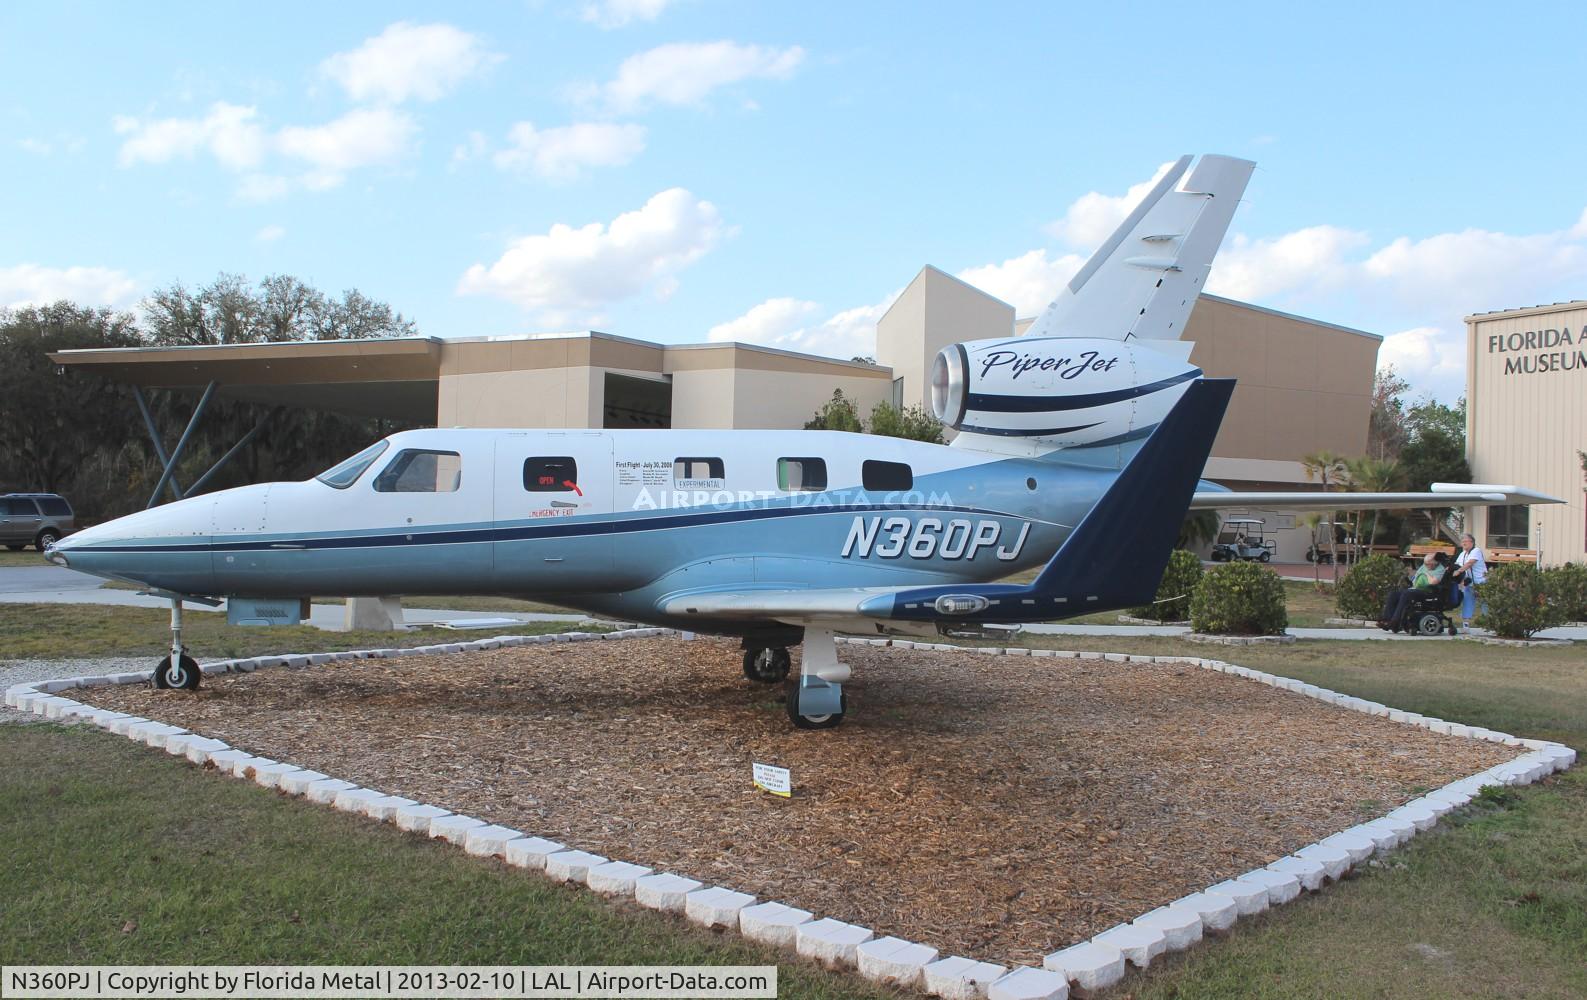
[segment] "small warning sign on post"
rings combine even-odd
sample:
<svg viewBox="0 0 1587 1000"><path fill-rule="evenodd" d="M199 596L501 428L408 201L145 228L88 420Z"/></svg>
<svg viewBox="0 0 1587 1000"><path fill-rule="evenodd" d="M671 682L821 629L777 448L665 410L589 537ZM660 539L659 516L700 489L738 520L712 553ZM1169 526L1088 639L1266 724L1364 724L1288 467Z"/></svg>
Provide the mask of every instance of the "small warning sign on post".
<svg viewBox="0 0 1587 1000"><path fill-rule="evenodd" d="M783 797L791 797L791 774L788 769L759 763L752 763L753 783L758 789Z"/></svg>

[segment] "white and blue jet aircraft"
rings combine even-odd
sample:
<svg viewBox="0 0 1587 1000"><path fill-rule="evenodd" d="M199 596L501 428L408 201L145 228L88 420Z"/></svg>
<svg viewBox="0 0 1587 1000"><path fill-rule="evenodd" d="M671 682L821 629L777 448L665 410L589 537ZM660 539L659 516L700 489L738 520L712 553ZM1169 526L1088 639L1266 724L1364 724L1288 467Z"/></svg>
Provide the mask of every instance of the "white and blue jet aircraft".
<svg viewBox="0 0 1587 1000"><path fill-rule="evenodd" d="M844 717L843 684L851 675L835 654L834 632L920 636L948 627L1044 621L1151 603L1186 510L1236 506L1328 509L1339 499L1328 493L1232 493L1200 479L1235 383L1207 377L1188 360L1192 345L1179 337L1254 166L1245 160L1209 155L1176 162L1023 336L967 341L941 351L931 375L932 409L957 435L945 446L851 433L808 431L428 429L393 434L312 480L254 485L181 500L70 535L48 553L56 564L142 585L173 599L173 647L154 675L159 686L196 688L201 673L181 645L181 598L293 598L308 595L488 594L530 598L644 623L742 638L746 677L766 684L788 679L791 646L803 644L799 674L788 681L787 714L801 728L835 727ZM1438 484L1432 493L1352 494L1351 508L1544 503L1550 498L1513 487ZM994 582L1040 566L1029 584Z"/></svg>

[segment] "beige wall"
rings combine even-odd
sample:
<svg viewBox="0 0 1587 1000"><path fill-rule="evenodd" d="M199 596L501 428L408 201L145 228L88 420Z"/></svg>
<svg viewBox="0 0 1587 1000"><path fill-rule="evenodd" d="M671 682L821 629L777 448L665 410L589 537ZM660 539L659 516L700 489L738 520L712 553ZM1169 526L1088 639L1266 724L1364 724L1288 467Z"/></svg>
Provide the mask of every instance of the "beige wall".
<svg viewBox="0 0 1587 1000"><path fill-rule="evenodd" d="M1509 484L1534 489L1567 501L1563 504L1533 506L1529 513L1530 546L1539 549L1546 565L1582 560L1587 552L1582 469L1577 453L1587 446L1587 301L1468 317L1468 459L1478 483ZM1524 347L1524 334L1542 335L1548 330L1569 335L1570 343ZM1487 545L1487 510L1477 507L1468 522L1479 541ZM1518 350L1501 350L1513 334L1523 338ZM1562 370L1538 370L1546 365Z"/></svg>
<svg viewBox="0 0 1587 1000"><path fill-rule="evenodd" d="M877 325L877 362L893 369L893 378L903 378L903 404L930 408L929 377L936 355L945 347L956 342L1011 336L1015 317L1013 307L933 267L922 268Z"/></svg>
<svg viewBox="0 0 1587 1000"><path fill-rule="evenodd" d="M604 370L582 367L514 371L484 372L440 376L436 426L445 427L538 427L561 428L601 427L603 423L604 389Z"/></svg>
<svg viewBox="0 0 1587 1000"><path fill-rule="evenodd" d="M1211 296L1203 295L1197 302L1186 325L1184 339L1195 342L1190 359L1212 377L1233 377L1239 381L1213 451L1215 456L1294 463L1308 453L1324 449L1348 456L1363 455L1366 450L1372 387L1380 338Z"/></svg>

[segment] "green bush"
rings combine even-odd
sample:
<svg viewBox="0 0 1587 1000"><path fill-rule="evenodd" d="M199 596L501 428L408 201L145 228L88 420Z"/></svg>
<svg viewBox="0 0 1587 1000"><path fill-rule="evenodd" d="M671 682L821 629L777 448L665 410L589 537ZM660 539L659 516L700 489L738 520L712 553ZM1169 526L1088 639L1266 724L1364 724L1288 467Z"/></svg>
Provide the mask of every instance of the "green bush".
<svg viewBox="0 0 1587 1000"><path fill-rule="evenodd" d="M1190 608L1190 618L1194 632L1205 633L1250 635L1283 634L1288 624L1283 583L1275 572L1256 563L1242 562L1217 566L1205 573L1193 592Z"/></svg>
<svg viewBox="0 0 1587 1000"><path fill-rule="evenodd" d="M1550 603L1556 607L1562 623L1587 622L1587 566L1573 563L1567 563L1543 571L1545 591Z"/></svg>
<svg viewBox="0 0 1587 1000"><path fill-rule="evenodd" d="M1379 554L1363 559L1350 569L1338 584L1336 604L1342 617L1375 620L1380 617L1388 594L1405 583L1407 578L1403 564L1395 557Z"/></svg>
<svg viewBox="0 0 1587 1000"><path fill-rule="evenodd" d="M1505 638L1524 639L1538 631L1564 623L1563 609L1550 600L1544 574L1532 563L1512 562L1490 568L1485 582L1477 586L1478 613L1474 619L1474 624Z"/></svg>
<svg viewBox="0 0 1587 1000"><path fill-rule="evenodd" d="M1161 621L1183 621L1188 619L1192 593L1204 573L1200 560L1194 553L1181 549L1176 549L1171 553L1170 558L1152 604L1131 609L1129 615Z"/></svg>

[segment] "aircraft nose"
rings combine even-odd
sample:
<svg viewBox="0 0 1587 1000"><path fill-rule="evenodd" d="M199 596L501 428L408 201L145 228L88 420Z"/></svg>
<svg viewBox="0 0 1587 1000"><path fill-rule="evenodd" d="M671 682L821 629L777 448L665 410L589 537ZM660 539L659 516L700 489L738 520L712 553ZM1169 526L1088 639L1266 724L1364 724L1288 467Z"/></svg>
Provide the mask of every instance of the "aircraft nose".
<svg viewBox="0 0 1587 1000"><path fill-rule="evenodd" d="M206 593L213 581L210 551L213 498L197 497L137 512L71 534L49 549L45 557L55 565L113 579L128 580L150 586L186 593Z"/></svg>

